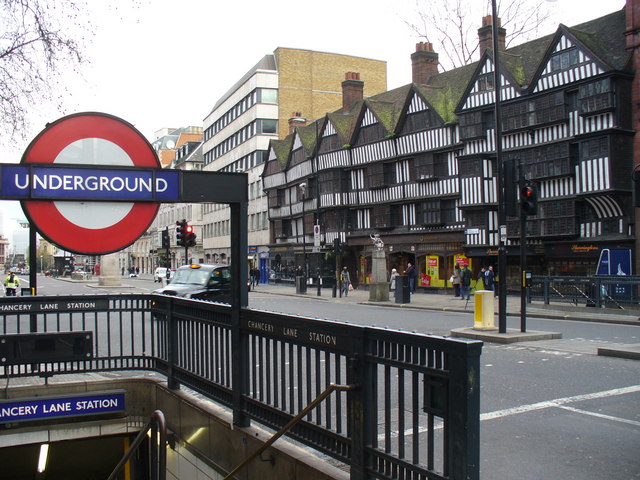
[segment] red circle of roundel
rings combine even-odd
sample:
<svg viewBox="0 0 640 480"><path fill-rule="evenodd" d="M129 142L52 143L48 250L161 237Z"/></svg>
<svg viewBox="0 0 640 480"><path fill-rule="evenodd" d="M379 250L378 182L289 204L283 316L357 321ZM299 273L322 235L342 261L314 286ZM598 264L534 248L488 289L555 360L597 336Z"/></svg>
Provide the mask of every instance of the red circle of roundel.
<svg viewBox="0 0 640 480"><path fill-rule="evenodd" d="M56 245L72 252L92 255L111 253L122 249L136 241L150 226L160 207L157 203L135 203L127 215L116 223L108 227L99 229L89 229L76 225L64 217L52 201L41 201L30 200L21 202L25 213L43 236ZM21 163L52 163L63 149L73 142L87 138L99 138L112 142L124 150L132 160L134 166L143 167L159 168L160 164L152 147L142 134L130 124L114 116L94 112L74 114L60 119L46 127L29 145L22 158Z"/></svg>

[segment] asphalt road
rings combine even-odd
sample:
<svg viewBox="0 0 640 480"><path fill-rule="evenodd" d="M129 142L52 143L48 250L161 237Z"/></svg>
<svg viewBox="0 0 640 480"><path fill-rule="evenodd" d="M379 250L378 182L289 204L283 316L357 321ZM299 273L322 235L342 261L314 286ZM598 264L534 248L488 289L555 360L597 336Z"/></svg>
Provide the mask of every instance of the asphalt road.
<svg viewBox="0 0 640 480"><path fill-rule="evenodd" d="M545 478L568 480L640 479L640 361L596 356L597 346L615 343L639 343L640 326L617 325L562 320L528 319L530 330L561 331L563 339L505 345L485 343L481 360L481 479L539 480ZM469 326L473 323L470 313L400 310L375 306L318 301L317 299L252 292L249 297L251 307L285 313L441 335L447 335L451 329ZM39 277L39 293L48 295L81 293L85 294L150 291L159 286L148 279L125 279L123 289L104 289Z"/></svg>

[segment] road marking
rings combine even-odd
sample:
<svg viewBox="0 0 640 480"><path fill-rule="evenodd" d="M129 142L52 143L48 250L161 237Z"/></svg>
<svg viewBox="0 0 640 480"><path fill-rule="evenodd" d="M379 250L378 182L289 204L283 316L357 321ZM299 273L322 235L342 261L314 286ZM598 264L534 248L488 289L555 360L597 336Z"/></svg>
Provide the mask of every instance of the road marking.
<svg viewBox="0 0 640 480"><path fill-rule="evenodd" d="M612 416L584 410L566 406L559 406L559 408L576 413L582 414L595 417L604 419L632 425L636 426L640 426L640 422L632 420Z"/></svg>
<svg viewBox="0 0 640 480"><path fill-rule="evenodd" d="M480 415L480 421L491 420L548 408L559 408L614 421L630 424L636 426L640 426L640 422L619 418L566 406L566 404L633 393L640 392L640 385L637 385L615 389L555 399L542 402L485 413ZM420 425L418 429L418 434L426 433L429 429L424 425ZM443 425L440 419L436 418L437 423L434 428L435 431L441 430ZM404 437L413 436L413 429L409 428L404 431ZM390 432L390 438L398 438L398 432L396 429ZM378 441L385 441L385 433L378 433Z"/></svg>
<svg viewBox="0 0 640 480"><path fill-rule="evenodd" d="M616 389L555 399L517 407L481 414L480 421L490 420L523 413L549 408L558 407L566 404L583 401L633 393L640 392L640 385L635 385Z"/></svg>

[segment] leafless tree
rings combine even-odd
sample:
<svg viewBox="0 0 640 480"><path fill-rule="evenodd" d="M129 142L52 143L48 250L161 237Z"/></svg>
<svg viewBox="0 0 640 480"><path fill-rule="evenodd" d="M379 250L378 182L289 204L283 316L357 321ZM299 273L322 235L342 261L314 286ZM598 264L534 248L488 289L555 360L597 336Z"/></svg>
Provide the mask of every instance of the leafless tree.
<svg viewBox="0 0 640 480"><path fill-rule="evenodd" d="M30 110L44 102L56 102L60 105L67 93L61 80L63 74L76 73L85 60L82 53L85 39L90 35L90 26L84 17L82 0L0 0L0 130L9 138L24 137Z"/></svg>
<svg viewBox="0 0 640 480"><path fill-rule="evenodd" d="M477 59L478 42L477 31L481 24L482 16L491 15L491 1L487 0L483 3L467 0L415 0L415 17L404 21L414 33L434 45L434 49L439 55L440 65L447 69L459 67ZM550 15L545 0L497 0L497 11L507 35L506 40L507 46L529 40L539 34L540 29L549 23Z"/></svg>

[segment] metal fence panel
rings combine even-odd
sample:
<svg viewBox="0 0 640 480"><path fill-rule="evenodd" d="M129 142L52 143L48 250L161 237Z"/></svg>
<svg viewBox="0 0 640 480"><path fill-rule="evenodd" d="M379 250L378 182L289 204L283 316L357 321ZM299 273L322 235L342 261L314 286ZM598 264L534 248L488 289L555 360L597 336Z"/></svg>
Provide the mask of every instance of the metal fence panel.
<svg viewBox="0 0 640 480"><path fill-rule="evenodd" d="M41 363L37 365L0 365L0 376L46 375L114 370L148 369L167 375L170 389L185 385L234 410L234 419L251 419L278 430L332 384L358 385L358 389L333 393L289 431L289 436L350 466L351 479L390 479L395 478L473 480L479 477L479 359L482 342L423 335L247 309L235 313L240 325L234 325L234 309L228 305L156 295L101 296L20 298L32 307L15 307L15 300L0 299L0 333L93 331L94 356L90 361ZM86 308L63 308L75 304L84 304Z"/></svg>

